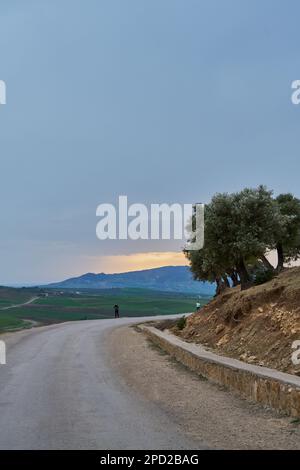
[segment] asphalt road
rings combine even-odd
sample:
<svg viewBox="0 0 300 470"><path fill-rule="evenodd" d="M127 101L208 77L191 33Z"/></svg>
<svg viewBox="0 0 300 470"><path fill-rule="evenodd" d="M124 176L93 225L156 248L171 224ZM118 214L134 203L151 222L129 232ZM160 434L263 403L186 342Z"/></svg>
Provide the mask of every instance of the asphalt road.
<svg viewBox="0 0 300 470"><path fill-rule="evenodd" d="M199 444L182 435L178 427L166 413L154 403L144 400L132 387L123 384L108 365L105 340L111 329L117 326L137 322L136 318L72 322L32 329L2 336L7 346L7 365L0 365L0 449L178 449L198 449Z"/></svg>

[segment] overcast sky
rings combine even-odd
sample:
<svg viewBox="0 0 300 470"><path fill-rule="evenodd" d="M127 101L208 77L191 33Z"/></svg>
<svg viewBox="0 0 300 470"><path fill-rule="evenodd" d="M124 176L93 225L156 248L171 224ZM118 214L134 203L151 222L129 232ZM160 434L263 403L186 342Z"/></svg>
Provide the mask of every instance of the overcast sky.
<svg viewBox="0 0 300 470"><path fill-rule="evenodd" d="M120 194L128 195L129 202L207 202L215 192L230 191L263 183L278 192L290 191L299 196L299 147L300 107L291 103L291 81L300 79L299 28L300 4L297 0L106 0L0 0L0 78L7 84L7 105L0 105L0 138L1 178L0 283L11 284L53 281L88 271L108 272L182 262L179 255L180 244L176 242L100 242L95 235L97 205L103 202L115 202Z"/></svg>

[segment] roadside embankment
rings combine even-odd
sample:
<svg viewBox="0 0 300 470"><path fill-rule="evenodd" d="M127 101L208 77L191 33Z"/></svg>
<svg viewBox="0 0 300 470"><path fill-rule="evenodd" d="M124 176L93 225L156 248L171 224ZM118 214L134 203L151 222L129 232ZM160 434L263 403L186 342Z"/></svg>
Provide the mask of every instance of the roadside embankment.
<svg viewBox="0 0 300 470"><path fill-rule="evenodd" d="M147 336L153 342L191 370L217 384L225 387L229 390L237 393L242 397L257 402L294 417L300 417L300 378L296 376L268 368L246 363L235 359L219 355L207 350L199 345L188 343L167 331L161 331L151 326L145 325L138 326Z"/></svg>
<svg viewBox="0 0 300 470"><path fill-rule="evenodd" d="M300 364L295 363L292 359L294 342L300 340L300 268L296 267L285 270L272 280L259 286L254 286L242 292L239 287L228 289L221 295L216 297L199 311L188 317L182 329L177 328L176 322L171 326L166 326L175 334L185 341L202 345L207 349L223 356L228 356L249 363L274 369L296 375L300 375Z"/></svg>

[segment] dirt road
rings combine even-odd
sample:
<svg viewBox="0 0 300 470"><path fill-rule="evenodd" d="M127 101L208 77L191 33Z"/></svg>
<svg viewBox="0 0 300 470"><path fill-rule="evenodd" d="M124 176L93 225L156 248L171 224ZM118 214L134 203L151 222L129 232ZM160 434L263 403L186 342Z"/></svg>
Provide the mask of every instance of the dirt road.
<svg viewBox="0 0 300 470"><path fill-rule="evenodd" d="M28 305L29 305L39 298L39 297L35 296L37 297L33 297L27 301L20 304L16 304L0 308L0 310L7 310Z"/></svg>

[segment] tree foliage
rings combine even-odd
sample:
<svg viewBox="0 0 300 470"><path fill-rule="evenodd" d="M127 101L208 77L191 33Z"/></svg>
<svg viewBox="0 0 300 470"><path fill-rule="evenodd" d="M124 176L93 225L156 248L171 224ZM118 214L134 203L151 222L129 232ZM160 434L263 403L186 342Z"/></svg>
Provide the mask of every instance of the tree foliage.
<svg viewBox="0 0 300 470"><path fill-rule="evenodd" d="M262 268L271 273L274 269L267 259L265 253L276 248L278 252L278 265L277 270L283 269L283 263L293 259L297 259L300 255L300 201L290 194L281 195L274 199L273 193L264 186L260 186L254 189L250 188L231 194L226 193L216 194L205 208L205 245L200 251L184 251L189 260L194 278L203 281L216 282L218 293L231 285L235 286L240 282L243 289L252 285L255 280L255 271L260 270L260 278L264 278L261 273Z"/></svg>
<svg viewBox="0 0 300 470"><path fill-rule="evenodd" d="M281 223L276 234L276 247L278 255L278 265L277 270L282 270L285 262L287 262L298 259L300 252L300 200L294 197L291 193L279 195L276 199L276 203L281 217Z"/></svg>

